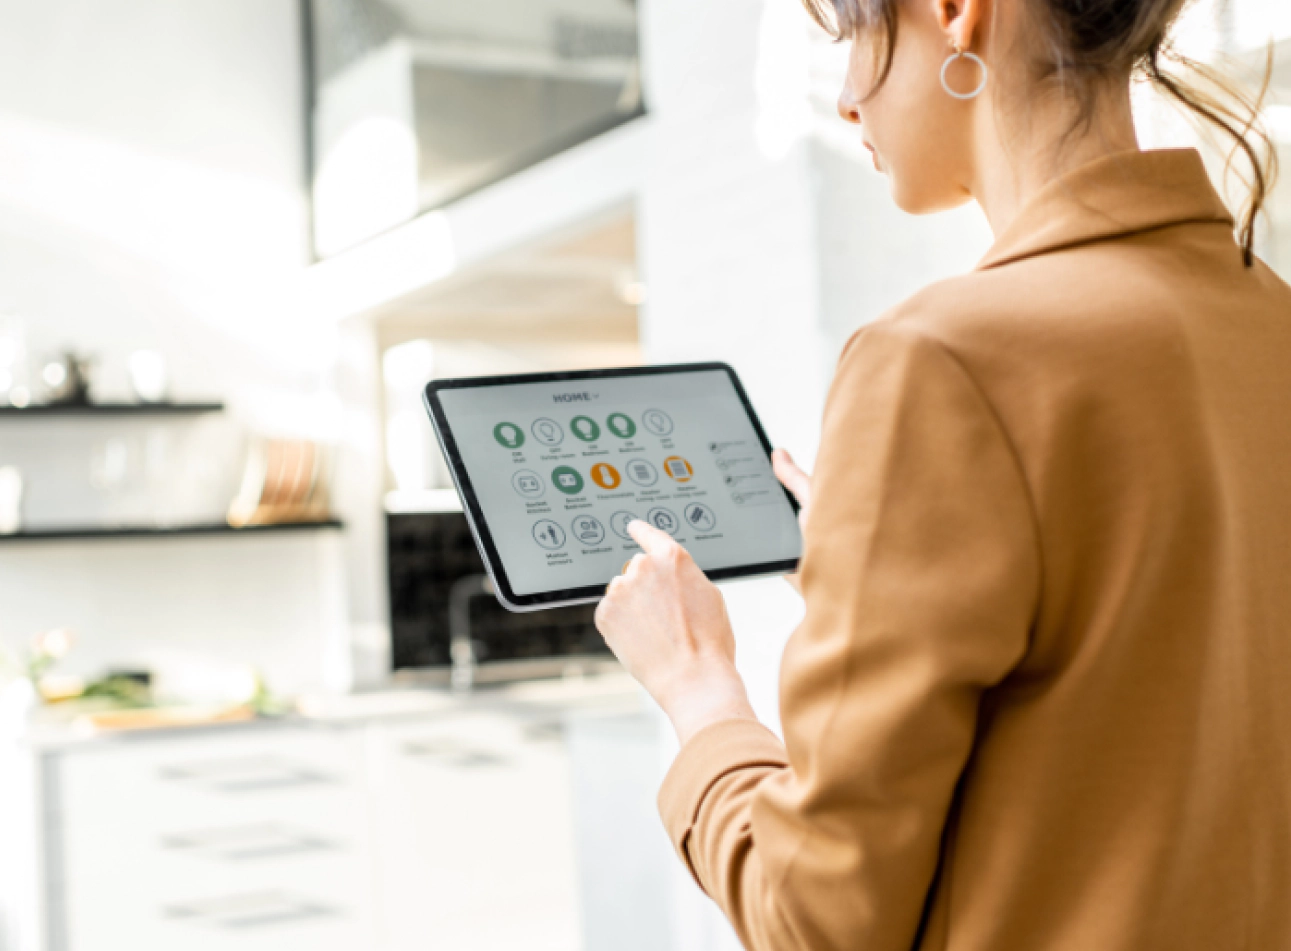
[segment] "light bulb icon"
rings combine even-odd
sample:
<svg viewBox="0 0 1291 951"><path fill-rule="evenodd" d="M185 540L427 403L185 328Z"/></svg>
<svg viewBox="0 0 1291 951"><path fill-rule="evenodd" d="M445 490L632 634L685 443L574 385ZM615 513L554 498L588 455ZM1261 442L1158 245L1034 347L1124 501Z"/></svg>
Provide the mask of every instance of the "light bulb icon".
<svg viewBox="0 0 1291 951"><path fill-rule="evenodd" d="M505 448L512 449L519 449L524 444L524 432L519 426L510 422L504 421L497 424L493 429L493 434L496 441Z"/></svg>
<svg viewBox="0 0 1291 951"><path fill-rule="evenodd" d="M533 423L532 430L534 436L541 442L549 446L555 446L561 442L564 434L562 429L555 421L548 418L540 418Z"/></svg>
<svg viewBox="0 0 1291 951"><path fill-rule="evenodd" d="M667 436L673 431L673 422L670 416L661 410L655 409L649 409L642 417L643 423L650 432L657 436Z"/></svg>
<svg viewBox="0 0 1291 951"><path fill-rule="evenodd" d="M609 428L614 434L620 438L627 439L635 435L636 429L635 423L626 414L620 413L613 413L607 417L607 424Z"/></svg>
<svg viewBox="0 0 1291 951"><path fill-rule="evenodd" d="M576 416L570 421L570 425L576 437L585 442L592 442L598 439L600 435L600 427L595 421L586 416Z"/></svg>

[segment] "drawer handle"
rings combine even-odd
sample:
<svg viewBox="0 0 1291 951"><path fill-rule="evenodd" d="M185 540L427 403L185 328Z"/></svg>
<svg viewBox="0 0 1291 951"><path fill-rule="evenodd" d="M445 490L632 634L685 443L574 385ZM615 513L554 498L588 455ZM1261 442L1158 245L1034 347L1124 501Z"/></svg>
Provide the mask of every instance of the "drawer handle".
<svg viewBox="0 0 1291 951"><path fill-rule="evenodd" d="M526 727L523 734L526 741L532 743L560 743L564 741L566 732L564 723L559 720L545 720L532 723Z"/></svg>
<svg viewBox="0 0 1291 951"><path fill-rule="evenodd" d="M467 745L448 738L444 739L415 741L404 744L403 753L410 758L433 759L455 768L472 769L496 768L511 765L510 759L494 751L482 747Z"/></svg>
<svg viewBox="0 0 1291 951"><path fill-rule="evenodd" d="M337 848L335 843L314 834L276 823L262 823L231 827L200 830L163 836L160 843L166 848L221 860L244 861L276 858Z"/></svg>
<svg viewBox="0 0 1291 951"><path fill-rule="evenodd" d="M158 772L164 780L200 786L214 791L239 793L320 784L333 783L335 779L322 771L309 766L268 757L244 757L228 759L192 762L162 766Z"/></svg>
<svg viewBox="0 0 1291 951"><path fill-rule="evenodd" d="M163 908L162 913L166 918L188 920L198 924L225 929L248 929L295 923L339 914L339 909L312 900L274 891L237 894L174 904Z"/></svg>

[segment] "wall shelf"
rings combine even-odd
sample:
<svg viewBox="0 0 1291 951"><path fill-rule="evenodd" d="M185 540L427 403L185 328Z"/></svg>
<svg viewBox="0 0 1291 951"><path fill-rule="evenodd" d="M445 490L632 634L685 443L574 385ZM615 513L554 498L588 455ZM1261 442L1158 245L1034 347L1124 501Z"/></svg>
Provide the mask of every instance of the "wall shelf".
<svg viewBox="0 0 1291 951"><path fill-rule="evenodd" d="M341 530L344 526L340 520L332 519L324 521L285 523L234 528L224 523L191 524L166 527L139 526L99 527L73 527L23 530L15 534L0 535L0 545L25 542L100 540L137 538L144 539L159 539L201 536L227 536L259 535L324 530Z"/></svg>
<svg viewBox="0 0 1291 951"><path fill-rule="evenodd" d="M182 416L221 413L225 408L221 402L169 402L147 403L107 402L103 403L72 405L33 405L25 407L0 406L0 419L9 419L63 417Z"/></svg>

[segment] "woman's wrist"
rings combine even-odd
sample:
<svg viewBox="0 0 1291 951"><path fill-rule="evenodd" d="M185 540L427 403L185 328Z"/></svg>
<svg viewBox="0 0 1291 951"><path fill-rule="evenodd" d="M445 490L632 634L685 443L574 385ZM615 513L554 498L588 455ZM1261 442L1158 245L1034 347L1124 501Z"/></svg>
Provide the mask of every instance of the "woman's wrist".
<svg viewBox="0 0 1291 951"><path fill-rule="evenodd" d="M697 671L669 685L665 696L658 698L682 745L706 726L729 719L747 719L756 721L756 716L749 701L744 683L732 664L722 663Z"/></svg>

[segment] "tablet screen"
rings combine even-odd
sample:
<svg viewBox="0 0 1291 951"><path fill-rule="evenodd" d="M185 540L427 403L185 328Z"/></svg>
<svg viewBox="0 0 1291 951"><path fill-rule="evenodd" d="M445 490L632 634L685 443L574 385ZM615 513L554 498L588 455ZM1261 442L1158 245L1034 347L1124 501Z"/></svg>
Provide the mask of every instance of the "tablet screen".
<svg viewBox="0 0 1291 951"><path fill-rule="evenodd" d="M798 559L801 544L796 514L772 470L765 443L728 369L712 368L583 377L486 385L463 381L435 392L454 446L514 596L606 585L638 548L626 530L631 519L642 518L676 538L706 571L763 566L769 571Z"/></svg>

